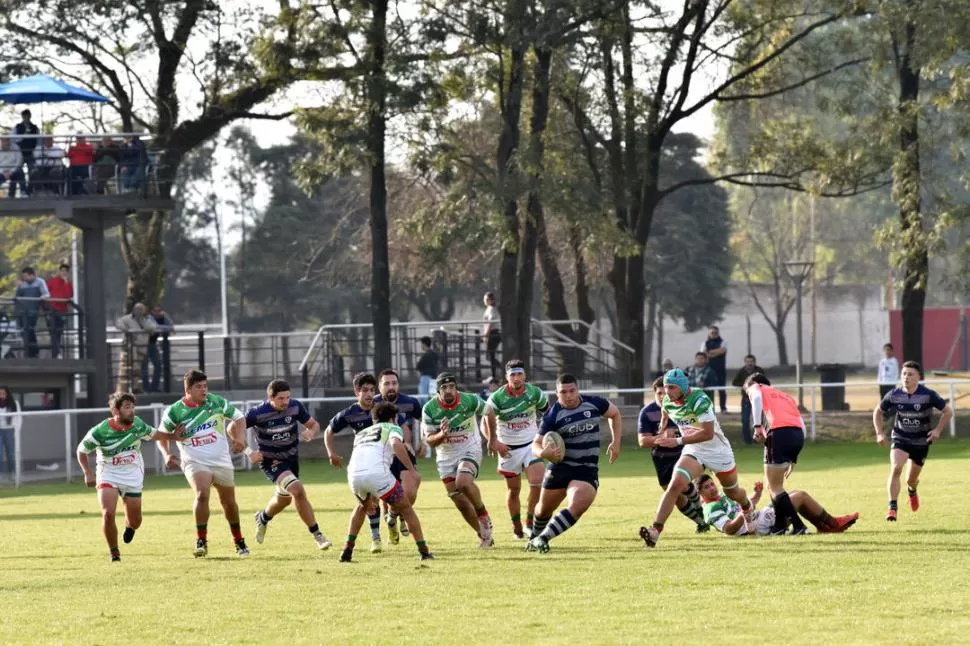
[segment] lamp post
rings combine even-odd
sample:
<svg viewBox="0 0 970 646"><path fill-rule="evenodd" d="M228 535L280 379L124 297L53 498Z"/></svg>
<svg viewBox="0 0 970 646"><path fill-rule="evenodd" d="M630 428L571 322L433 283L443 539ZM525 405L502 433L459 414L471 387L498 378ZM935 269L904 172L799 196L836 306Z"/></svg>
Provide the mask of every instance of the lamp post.
<svg viewBox="0 0 970 646"><path fill-rule="evenodd" d="M803 348L802 291L804 282L810 275L815 263L810 261L789 261L784 263L787 275L794 285L796 290L796 341L797 345L796 360L796 382L799 386L798 393L798 404L800 409L804 409L804 395L802 386Z"/></svg>

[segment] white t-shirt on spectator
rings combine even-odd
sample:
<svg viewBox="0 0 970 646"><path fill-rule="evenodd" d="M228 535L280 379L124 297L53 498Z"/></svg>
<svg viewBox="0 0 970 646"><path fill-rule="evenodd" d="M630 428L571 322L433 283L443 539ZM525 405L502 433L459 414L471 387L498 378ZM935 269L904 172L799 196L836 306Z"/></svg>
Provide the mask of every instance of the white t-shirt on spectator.
<svg viewBox="0 0 970 646"><path fill-rule="evenodd" d="M878 372L877 377L879 385L894 385L899 381L900 372L898 360L894 357L880 359L878 367Z"/></svg>

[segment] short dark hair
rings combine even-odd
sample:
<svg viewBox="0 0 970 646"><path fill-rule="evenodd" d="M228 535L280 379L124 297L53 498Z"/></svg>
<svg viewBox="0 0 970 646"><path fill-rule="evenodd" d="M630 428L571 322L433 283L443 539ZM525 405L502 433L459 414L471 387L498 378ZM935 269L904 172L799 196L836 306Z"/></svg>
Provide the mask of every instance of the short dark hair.
<svg viewBox="0 0 970 646"><path fill-rule="evenodd" d="M431 337L427 336L422 336L420 339L420 343L429 347L432 345L432 341Z"/></svg>
<svg viewBox="0 0 970 646"><path fill-rule="evenodd" d="M702 351L699 351L695 353L695 358L699 356L703 356L706 360L707 356L706 352Z"/></svg>
<svg viewBox="0 0 970 646"><path fill-rule="evenodd" d="M658 388L662 388L663 386L663 377L661 376L662 377L658 377L652 382L651 386L652 390L656 390Z"/></svg>
<svg viewBox="0 0 970 646"><path fill-rule="evenodd" d="M35 275L36 273L33 267L31 266L25 266L21 271L22 274L28 274Z"/></svg>
<svg viewBox="0 0 970 646"><path fill-rule="evenodd" d="M704 473L696 479L696 484L698 488L703 485L709 480L713 479L710 474Z"/></svg>
<svg viewBox="0 0 970 646"><path fill-rule="evenodd" d="M110 410L119 409L126 403L130 401L133 405L136 403L136 398L131 392L118 392L111 395L108 400L108 405Z"/></svg>
<svg viewBox="0 0 970 646"><path fill-rule="evenodd" d="M196 384L202 382L207 382L207 376L203 371L196 369L191 369L185 373L183 377L183 381L184 389L187 390Z"/></svg>
<svg viewBox="0 0 970 646"><path fill-rule="evenodd" d="M719 332L719 327L716 325L709 325L708 329L711 330L715 330Z"/></svg>
<svg viewBox="0 0 970 646"><path fill-rule="evenodd" d="M269 382L266 389L268 397L274 397L283 392L290 392L291 390L290 384L286 380L277 378Z"/></svg>
<svg viewBox="0 0 970 646"><path fill-rule="evenodd" d="M748 386L754 383L770 386L771 383L767 376L762 373L754 373L747 378L744 385Z"/></svg>
<svg viewBox="0 0 970 646"><path fill-rule="evenodd" d="M520 359L512 359L505 364L505 371L507 372L510 370L518 368L524 369L525 367L524 361Z"/></svg>
<svg viewBox="0 0 970 646"><path fill-rule="evenodd" d="M378 382L385 376L393 376L399 380L400 379L398 373L394 370L390 368L385 368L379 373L378 378Z"/></svg>
<svg viewBox="0 0 970 646"><path fill-rule="evenodd" d="M24 117L30 118L32 115L30 110L29 109L25 109L21 112L21 116Z"/></svg>
<svg viewBox="0 0 970 646"><path fill-rule="evenodd" d="M752 354L746 354L744 358L745 360L750 358L751 360L756 362L756 357Z"/></svg>
<svg viewBox="0 0 970 646"><path fill-rule="evenodd" d="M923 373L921 366L917 361L907 360L902 364L901 369L909 368L914 369L919 372L922 377Z"/></svg>
<svg viewBox="0 0 970 646"><path fill-rule="evenodd" d="M59 269L66 269L70 270L71 269L71 265L69 263L65 262L61 262L59 266Z"/></svg>
<svg viewBox="0 0 970 646"><path fill-rule="evenodd" d="M577 378L573 375L569 373L562 373L557 377L556 384L561 385L574 384L578 386L578 382Z"/></svg>
<svg viewBox="0 0 970 646"><path fill-rule="evenodd" d="M399 409L396 405L390 402L382 402L384 401L376 403L372 408L371 413L372 420L376 423L389 422L396 422Z"/></svg>
<svg viewBox="0 0 970 646"><path fill-rule="evenodd" d="M887 349L893 350L894 348L892 344L887 342L883 345L883 349Z"/></svg>
<svg viewBox="0 0 970 646"><path fill-rule="evenodd" d="M377 389L378 383L374 375L368 372L362 372L356 374L353 379L353 387L356 392L366 385L372 385Z"/></svg>

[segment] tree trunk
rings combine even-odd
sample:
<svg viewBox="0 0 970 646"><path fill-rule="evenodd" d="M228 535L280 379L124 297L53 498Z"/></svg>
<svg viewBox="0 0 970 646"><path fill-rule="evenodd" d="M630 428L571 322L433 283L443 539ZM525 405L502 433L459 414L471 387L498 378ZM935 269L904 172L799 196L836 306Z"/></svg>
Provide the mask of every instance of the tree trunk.
<svg viewBox="0 0 970 646"><path fill-rule="evenodd" d="M128 277L125 302L125 312L131 312L135 303L144 303L148 308L158 303L162 295L164 284L164 249L162 243L165 221L167 214L159 210L148 214L141 214L128 218L122 225L119 238L123 257L128 269Z"/></svg>
<svg viewBox="0 0 970 646"><path fill-rule="evenodd" d="M664 312L658 309L657 316L657 343L656 364L657 371L662 370L664 355L664 332L663 328L664 320Z"/></svg>
<svg viewBox="0 0 970 646"><path fill-rule="evenodd" d="M587 276L587 270L582 250L582 232L578 226L573 226L570 232L570 244L573 254L576 285L576 292L577 310L579 319L591 326L595 324L597 318L596 313L591 304ZM590 329L585 326L579 326L576 339L578 343L585 345L589 340Z"/></svg>
<svg viewBox="0 0 970 646"><path fill-rule="evenodd" d="M505 227L499 281L499 311L502 323L502 351L505 362L517 357L527 362L529 358L520 345L521 333L519 326L522 310L531 313L531 303L521 303L517 277L522 242L520 238L520 223L518 215L518 165L516 161L520 139L520 124L525 68L526 47L522 35L525 10L523 1L514 2L506 23L507 32L514 35L509 54L509 70L499 69L501 78L508 78L507 84L503 89L502 114L503 126L498 145L496 163Z"/></svg>
<svg viewBox="0 0 970 646"><path fill-rule="evenodd" d="M658 305L656 291L652 289L649 296L648 301L646 317L645 343L644 358L645 363L643 369L645 382L651 373L652 369L649 363L652 354L654 337L656 329L656 320Z"/></svg>
<svg viewBox="0 0 970 646"><path fill-rule="evenodd" d="M898 110L901 120L899 151L893 172L893 196L899 207L903 242L906 246L903 259L903 279L901 303L902 308L903 358L922 364L923 336L923 313L926 296L926 283L928 275L928 253L921 215L921 172L919 142L919 111L920 69L911 57L916 47L916 26L910 16L904 28L905 32L904 54L896 59L899 84L899 97Z"/></svg>
<svg viewBox="0 0 970 646"><path fill-rule="evenodd" d="M779 361L779 365L784 366L788 366L789 364L787 349L787 345L785 333L785 324L787 316L780 316L776 321L774 328L778 350Z"/></svg>
<svg viewBox="0 0 970 646"><path fill-rule="evenodd" d="M370 67L368 74L368 144L371 161L370 184L370 227L372 239L372 265L371 310L375 343L374 366L378 370L391 365L390 287L385 162L386 105L387 91L385 60L388 0L377 0L372 3L373 14L368 33L368 60Z"/></svg>

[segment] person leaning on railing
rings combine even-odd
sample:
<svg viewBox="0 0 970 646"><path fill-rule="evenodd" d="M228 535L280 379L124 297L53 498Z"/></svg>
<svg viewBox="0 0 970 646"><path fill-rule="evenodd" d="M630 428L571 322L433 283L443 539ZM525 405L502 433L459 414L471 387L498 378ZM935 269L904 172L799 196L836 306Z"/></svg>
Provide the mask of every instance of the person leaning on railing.
<svg viewBox="0 0 970 646"><path fill-rule="evenodd" d="M149 383L147 368L147 351L150 335L158 330L154 318L147 316L146 306L141 303L135 303L132 312L119 318L116 322L117 329L125 334L125 345L120 356L121 362L117 392L134 391L148 391ZM132 371L137 365L141 375L140 389L134 382Z"/></svg>
<svg viewBox="0 0 970 646"><path fill-rule="evenodd" d="M23 168L24 164L21 152L12 147L10 138L5 137L0 140L0 185L5 181L8 185L8 197L16 198L18 186L24 195L28 194L28 186Z"/></svg>
<svg viewBox="0 0 970 646"><path fill-rule="evenodd" d="M108 183L116 178L118 165L121 159L121 150L116 140L109 136L104 136L95 151L93 163L94 167L93 174L95 181L95 193L104 194L108 192Z"/></svg>
<svg viewBox="0 0 970 646"><path fill-rule="evenodd" d="M20 326L22 330L27 358L35 358L39 356L39 349L36 332L36 327L43 303L50 295L45 281L37 276L33 268L29 266L23 268L21 274L23 283L16 288L16 307L20 320Z"/></svg>
<svg viewBox="0 0 970 646"><path fill-rule="evenodd" d="M93 145L87 141L84 136L78 135L67 151L67 156L70 163L69 174L70 178L69 191L71 195L80 195L88 192L86 185L91 176L91 168L94 162L95 151Z"/></svg>

